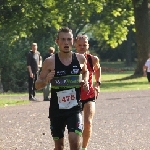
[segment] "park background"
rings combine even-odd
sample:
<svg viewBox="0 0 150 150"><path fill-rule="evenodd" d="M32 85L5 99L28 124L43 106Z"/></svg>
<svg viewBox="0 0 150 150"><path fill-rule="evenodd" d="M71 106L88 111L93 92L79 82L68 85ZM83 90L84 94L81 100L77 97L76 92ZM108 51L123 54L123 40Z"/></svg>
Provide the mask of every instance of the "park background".
<svg viewBox="0 0 150 150"><path fill-rule="evenodd" d="M89 144L89 149L114 150L118 149L121 150L146 150L150 149L150 120L149 85L145 76L144 78L142 68L147 58L147 55L150 50L150 11L149 6L150 0L60 0L0 0L0 92L0 126L0 149L5 150L29 150L53 149L54 145L52 138L50 138L48 112L49 102L42 101L42 90L36 94L40 101L32 102L28 101L27 82L27 76L26 55L31 48L32 42L37 42L39 50L42 56L47 52L49 46L53 46L58 51L55 41L57 31L60 27L65 26L72 28L75 37L79 33L87 33L90 39L90 52L99 57L102 69L102 79L101 92L96 104L96 112L94 120L93 136ZM15 106L22 103L27 105ZM10 105L15 105L14 107L6 107ZM68 150L66 145L65 149Z"/></svg>
<svg viewBox="0 0 150 150"><path fill-rule="evenodd" d="M58 47L55 43L56 34L58 29L63 26L67 26L71 28L75 37L78 33L84 33L89 36L90 50L91 53L99 57L102 69L102 82L101 91L124 90L133 90L148 89L148 84L146 78L144 77L142 68L147 58L147 55L150 50L150 31L149 27L150 23L150 17L149 0L118 0L120 1L112 0L104 0L100 1L96 0L67 0L63 1L57 0L37 0L33 1L29 0L18 1L6 0L0 2L0 58L0 90L3 94L23 92L27 92L27 75L26 56L30 49L32 42L36 42L38 45L38 49L43 57L51 45L58 51Z"/></svg>

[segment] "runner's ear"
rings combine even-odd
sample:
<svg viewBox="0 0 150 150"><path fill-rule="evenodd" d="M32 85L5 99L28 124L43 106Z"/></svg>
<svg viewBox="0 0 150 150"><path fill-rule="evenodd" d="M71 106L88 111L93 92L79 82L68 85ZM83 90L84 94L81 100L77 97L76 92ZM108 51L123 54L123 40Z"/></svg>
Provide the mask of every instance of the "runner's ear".
<svg viewBox="0 0 150 150"><path fill-rule="evenodd" d="M55 41L56 44L58 44L58 37Z"/></svg>

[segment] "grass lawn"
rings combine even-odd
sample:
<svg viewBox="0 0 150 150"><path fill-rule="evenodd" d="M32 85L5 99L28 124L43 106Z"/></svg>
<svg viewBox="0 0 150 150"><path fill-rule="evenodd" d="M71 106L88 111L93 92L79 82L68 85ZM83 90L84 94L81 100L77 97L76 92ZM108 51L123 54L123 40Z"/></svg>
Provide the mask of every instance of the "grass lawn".
<svg viewBox="0 0 150 150"><path fill-rule="evenodd" d="M0 107L9 106L19 105L24 104L28 104L29 102L30 101L24 100L20 100L10 99L12 100L5 99L1 99L0 102Z"/></svg>
<svg viewBox="0 0 150 150"><path fill-rule="evenodd" d="M131 67L127 67L125 63L120 61L116 62L100 62L101 66L102 67L115 68L116 69L129 68L134 69L136 66L136 62L133 62Z"/></svg>
<svg viewBox="0 0 150 150"><path fill-rule="evenodd" d="M134 77L132 76L134 72L130 71L126 71L122 73L102 73L102 79L101 92L105 92L122 91L139 90L147 90L149 87L149 85L146 77Z"/></svg>
<svg viewBox="0 0 150 150"><path fill-rule="evenodd" d="M0 94L0 107L8 106L12 106L25 104L29 104L31 102L29 101L23 97L28 97L28 93L27 92L23 93L19 93L7 92L8 93L4 93ZM38 95L42 95L43 94L42 91L39 91L35 94Z"/></svg>
<svg viewBox="0 0 150 150"><path fill-rule="evenodd" d="M108 72L102 71L102 81L101 92L108 92L119 91L136 90L147 90L149 87L149 85L146 77L137 77L133 76L135 68L136 68L136 63L134 62L131 67L126 67L125 63L123 62L101 62L101 67L106 67L108 68ZM115 70L114 72L113 70L114 68ZM111 71L112 70L112 73ZM131 71L128 71L129 70Z"/></svg>
<svg viewBox="0 0 150 150"><path fill-rule="evenodd" d="M0 97L14 96L28 96L28 92L22 92L18 93L10 92L11 91L4 93L0 93ZM36 95L41 95L42 94L42 90L40 90L36 92Z"/></svg>

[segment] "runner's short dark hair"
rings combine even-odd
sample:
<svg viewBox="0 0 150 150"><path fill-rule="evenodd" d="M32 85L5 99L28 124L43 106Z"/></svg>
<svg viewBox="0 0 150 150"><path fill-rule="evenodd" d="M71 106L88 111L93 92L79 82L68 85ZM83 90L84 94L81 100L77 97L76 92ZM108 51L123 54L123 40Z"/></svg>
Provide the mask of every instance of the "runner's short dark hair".
<svg viewBox="0 0 150 150"><path fill-rule="evenodd" d="M61 32L70 33L68 32L72 33L72 30L70 28L66 27L63 27L59 29L57 35L57 39L59 39L59 33Z"/></svg>

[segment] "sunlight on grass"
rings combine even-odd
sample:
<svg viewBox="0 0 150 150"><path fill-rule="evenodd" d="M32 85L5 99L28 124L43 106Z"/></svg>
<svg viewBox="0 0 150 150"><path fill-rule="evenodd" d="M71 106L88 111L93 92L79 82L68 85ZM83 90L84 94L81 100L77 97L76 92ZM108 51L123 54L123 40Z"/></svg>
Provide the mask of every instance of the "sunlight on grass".
<svg viewBox="0 0 150 150"><path fill-rule="evenodd" d="M102 81L101 92L106 92L110 91L111 92L115 91L119 91L136 90L145 90L149 88L149 85L146 77L131 77L132 74L133 76L133 72L129 71L131 72L117 73L106 73L102 74Z"/></svg>
<svg viewBox="0 0 150 150"><path fill-rule="evenodd" d="M4 107L8 106L12 106L24 104L28 104L30 102L26 100L16 100L10 99L12 100L5 99L1 99L0 102L0 107L3 107L6 106Z"/></svg>
<svg viewBox="0 0 150 150"><path fill-rule="evenodd" d="M122 68L135 68L136 67L136 63L134 62L132 62L132 66L131 67L127 67L125 63L126 62L117 61L119 62L100 62L102 68L104 65L104 67L115 68L119 69Z"/></svg>
<svg viewBox="0 0 150 150"><path fill-rule="evenodd" d="M0 93L1 98L2 97L13 96L27 96L30 95L26 92L27 93L15 93L11 92L7 92L5 93ZM38 91L37 90L36 95L42 95L43 94L42 91Z"/></svg>

